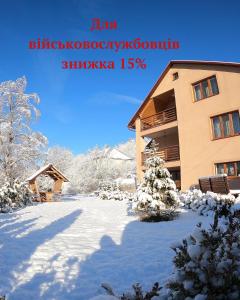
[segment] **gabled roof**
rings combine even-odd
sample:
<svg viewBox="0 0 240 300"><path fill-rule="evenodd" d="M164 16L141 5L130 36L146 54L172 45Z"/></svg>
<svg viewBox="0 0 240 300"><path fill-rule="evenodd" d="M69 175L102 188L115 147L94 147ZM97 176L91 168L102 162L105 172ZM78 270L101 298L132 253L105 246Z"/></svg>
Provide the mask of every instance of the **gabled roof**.
<svg viewBox="0 0 240 300"><path fill-rule="evenodd" d="M109 152L108 156L110 159L119 160L131 160L133 159L129 157L117 149L113 148L115 149L113 149Z"/></svg>
<svg viewBox="0 0 240 300"><path fill-rule="evenodd" d="M132 160L134 159L126 155L122 152L115 148L111 149L112 148L106 148L102 150L100 150L98 156L94 159L107 158L115 160Z"/></svg>
<svg viewBox="0 0 240 300"><path fill-rule="evenodd" d="M168 64L158 79L141 105L130 121L128 125L129 130L130 129L134 129L135 127L135 121L138 117L141 112L152 95L159 85L161 81L162 81L166 74L173 65L189 64L190 65L204 65L221 66L240 67L240 63L232 62L211 61L205 61L185 60L173 60L168 63Z"/></svg>
<svg viewBox="0 0 240 300"><path fill-rule="evenodd" d="M55 180L60 179L61 179L65 182L68 182L69 180L55 167L51 164L47 164L49 165L46 165L41 168L32 175L25 180L29 182L32 181L33 181L40 175L47 175L53 179Z"/></svg>

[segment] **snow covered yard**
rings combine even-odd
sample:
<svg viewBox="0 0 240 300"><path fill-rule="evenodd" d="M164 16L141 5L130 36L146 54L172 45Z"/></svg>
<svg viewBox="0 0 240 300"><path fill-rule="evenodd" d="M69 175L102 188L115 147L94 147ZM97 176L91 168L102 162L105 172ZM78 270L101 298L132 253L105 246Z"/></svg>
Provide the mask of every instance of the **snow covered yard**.
<svg viewBox="0 0 240 300"><path fill-rule="evenodd" d="M94 198L78 198L74 200L67 199L65 202L45 203L30 207L11 214L0 214L0 273L0 294L7 294L10 300L41 299L72 300L70 299L87 300L96 295L104 293L100 283L108 283L119 293L124 292L130 288L133 283L140 282L145 288L149 288L156 281L162 283L172 272L172 259L174 252L169 248L174 241L178 241L190 234L197 223L209 224L209 218L200 216L190 211L184 211L177 220L169 222L153 223L147 223L139 222L136 217L127 215L127 202L105 201Z"/></svg>

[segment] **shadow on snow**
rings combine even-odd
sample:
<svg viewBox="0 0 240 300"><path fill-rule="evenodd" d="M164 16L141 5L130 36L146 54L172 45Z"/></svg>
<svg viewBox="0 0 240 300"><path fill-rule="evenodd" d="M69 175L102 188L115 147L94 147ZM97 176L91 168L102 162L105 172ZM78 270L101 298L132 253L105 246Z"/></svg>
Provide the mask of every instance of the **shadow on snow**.
<svg viewBox="0 0 240 300"><path fill-rule="evenodd" d="M34 287L34 299L55 300L88 300L92 297L99 294L104 294L104 290L100 287L102 283L109 283L119 294L128 288L130 289L132 284L138 282L142 284L145 289L151 287L153 283L157 281L163 283L172 268L172 262L173 252L169 247L173 240L178 241L189 234L189 228L193 228L197 222L196 218L191 217L191 212L180 216L177 220L169 222L153 223L145 223L137 221L133 221L126 226L122 235L121 244L119 245L114 242L110 236L104 235L100 241L100 249L90 255L83 261L79 261L78 252L67 259L63 268L64 276L64 280L60 282L56 280L56 271L53 266L50 273L39 272L28 282L20 286L11 295L10 300L15 299L19 300L26 299L30 292ZM58 220L44 229L35 231L19 240L23 250L13 268L9 270L7 276L11 275L11 271L19 265L24 263L41 243L52 238L58 233L70 226L78 216L80 212L75 212L65 217ZM36 220L29 220L29 223L19 224L19 226L25 228L31 225ZM73 278L70 274L71 268L76 268L77 264L77 275ZM57 254L51 258L50 265L53 265L55 261L59 258L60 253ZM24 249L24 245L28 244L29 240L33 242L30 249ZM44 284L48 287L44 290L41 288ZM14 255L12 249L9 254ZM66 251L69 249L66 244ZM9 222L8 226L12 226ZM9 243L6 247L10 247Z"/></svg>
<svg viewBox="0 0 240 300"><path fill-rule="evenodd" d="M16 214L9 214L1 216L0 231L0 237L3 242L0 249L1 272L0 281L0 286L5 288L1 290L1 294L8 293L11 291L15 284L14 277L14 272L24 272L29 266L29 260L32 255L39 246L52 239L58 234L67 229L78 217L82 211L76 210L70 214L59 219L53 222L47 226L41 229L36 229L25 235L26 230L30 229L37 222L38 218L34 218L23 221L19 221L19 216ZM42 279L47 280L53 278L52 274L42 274ZM15 292L12 293L10 299L14 299ZM18 237L19 234L23 234L23 236ZM26 291L26 297L27 295L27 289Z"/></svg>

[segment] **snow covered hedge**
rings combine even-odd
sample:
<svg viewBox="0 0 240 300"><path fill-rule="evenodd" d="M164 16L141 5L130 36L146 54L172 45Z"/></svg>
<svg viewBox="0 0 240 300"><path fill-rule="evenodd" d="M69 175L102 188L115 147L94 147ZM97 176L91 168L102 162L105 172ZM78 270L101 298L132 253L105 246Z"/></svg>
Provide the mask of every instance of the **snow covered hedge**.
<svg viewBox="0 0 240 300"><path fill-rule="evenodd" d="M193 189L195 190L190 190L185 193L179 193L179 198L183 206L196 212L201 215L207 215L212 214L215 210L220 208L225 205L229 206L233 205L237 202L240 201L240 198L236 199L235 198L234 196L230 194L226 195L217 194L212 192L203 193L199 190L197 189Z"/></svg>
<svg viewBox="0 0 240 300"><path fill-rule="evenodd" d="M0 189L0 208L1 212L9 212L15 209L17 209L23 207L32 203L32 193L27 184L26 183L22 183L15 180L12 185L8 182L5 183Z"/></svg>
<svg viewBox="0 0 240 300"><path fill-rule="evenodd" d="M141 219L145 221L155 221L168 220L173 219L176 214L176 208L178 207L179 203L178 195L175 183L171 178L169 171L164 167L164 162L161 158L157 156L153 156L146 160L147 169L144 175L144 179L142 183L139 187L137 191L136 196L133 203L133 209L139 214Z"/></svg>
<svg viewBox="0 0 240 300"><path fill-rule="evenodd" d="M170 289L170 293L167 299L176 299L180 300L189 299L201 300L210 299L240 299L240 219L235 217L234 213L230 212L224 222L221 223L217 212L214 218L214 222L208 230L203 229L200 223L191 235L185 239L178 245L172 246L176 254L174 259L175 271L172 278L167 285Z"/></svg>
<svg viewBox="0 0 240 300"><path fill-rule="evenodd" d="M120 201L125 200L132 200L133 198L133 194L126 191L121 191L117 183L115 182L104 182L100 184L98 193L97 193L101 200L116 200Z"/></svg>

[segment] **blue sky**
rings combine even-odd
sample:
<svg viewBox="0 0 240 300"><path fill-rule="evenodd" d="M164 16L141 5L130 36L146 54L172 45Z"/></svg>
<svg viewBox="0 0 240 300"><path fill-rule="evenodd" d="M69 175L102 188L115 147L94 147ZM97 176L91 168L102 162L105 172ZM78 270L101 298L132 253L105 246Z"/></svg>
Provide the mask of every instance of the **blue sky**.
<svg viewBox="0 0 240 300"><path fill-rule="evenodd" d="M86 0L43 0L39 1L29 0L18 0L6 1L0 0L1 7L0 16L0 36L1 40L0 55L0 81L13 80L24 75L28 78L28 91L38 93L41 99L40 108L42 115L38 122L34 127L48 137L50 146L59 145L70 149L75 153L83 152L96 145L113 145L134 137L134 133L127 129L128 122L140 104L144 99L169 60L175 59L216 60L240 62L240 41L239 36L240 20L239 16L240 2L236 0L205 0L199 1L185 0L179 1L175 0L169 1L152 0L148 1ZM179 50L164 51L160 50L122 50L117 53L110 50L67 50L63 51L51 50L28 50L29 39L46 38L60 40L131 40L137 38L144 40L164 40L169 38L179 41L181 46ZM61 60L114 60L117 65L121 58L138 57L145 59L147 65L147 69L122 70L118 67L113 70L61 70ZM116 20L118 24L118 30L90 31L91 21L94 17L109 21Z"/></svg>

